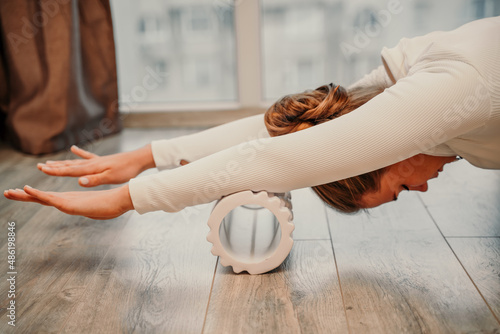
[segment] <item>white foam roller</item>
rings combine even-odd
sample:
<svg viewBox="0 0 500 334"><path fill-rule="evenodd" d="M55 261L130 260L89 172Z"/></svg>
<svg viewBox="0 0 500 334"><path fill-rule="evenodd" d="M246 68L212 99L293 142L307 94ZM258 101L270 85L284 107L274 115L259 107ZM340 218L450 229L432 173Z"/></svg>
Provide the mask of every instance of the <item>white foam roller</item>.
<svg viewBox="0 0 500 334"><path fill-rule="evenodd" d="M207 240L213 244L212 254L219 257L220 263L224 266L231 266L236 274L245 271L251 274L261 274L276 268L283 262L290 252L293 245L292 233L294 229L291 199L290 193L278 193L244 191L226 196L216 202L208 221L210 231L207 236Z"/></svg>

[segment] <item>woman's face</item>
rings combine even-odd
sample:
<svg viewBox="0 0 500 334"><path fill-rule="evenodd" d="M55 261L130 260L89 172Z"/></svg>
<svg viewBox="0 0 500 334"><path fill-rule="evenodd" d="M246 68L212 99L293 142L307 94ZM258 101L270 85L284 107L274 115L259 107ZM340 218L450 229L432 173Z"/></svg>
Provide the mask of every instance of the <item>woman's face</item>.
<svg viewBox="0 0 500 334"><path fill-rule="evenodd" d="M427 181L433 178L438 177L438 173L442 171L444 165L457 160L455 156L445 157L432 156L423 154L420 154L389 166L387 171L382 175L381 180L380 189L376 192L367 193L362 198L362 206L366 208L372 208L388 202L396 200L400 192L404 190L412 190L425 192L428 188Z"/></svg>

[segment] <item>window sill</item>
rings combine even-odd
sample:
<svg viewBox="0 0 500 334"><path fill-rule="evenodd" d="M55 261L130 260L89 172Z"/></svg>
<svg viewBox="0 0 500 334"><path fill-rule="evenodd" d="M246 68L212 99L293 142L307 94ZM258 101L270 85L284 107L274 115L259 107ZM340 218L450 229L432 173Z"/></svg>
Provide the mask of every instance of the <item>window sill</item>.
<svg viewBox="0 0 500 334"><path fill-rule="evenodd" d="M190 108L184 106L174 110L170 104L167 111L163 108L146 110L142 109L126 112L121 112L121 117L124 127L131 128L179 127L209 127L218 125L246 117L264 113L269 106L262 106L243 108L236 106L232 109L227 106L223 108L202 108L198 105L196 109Z"/></svg>

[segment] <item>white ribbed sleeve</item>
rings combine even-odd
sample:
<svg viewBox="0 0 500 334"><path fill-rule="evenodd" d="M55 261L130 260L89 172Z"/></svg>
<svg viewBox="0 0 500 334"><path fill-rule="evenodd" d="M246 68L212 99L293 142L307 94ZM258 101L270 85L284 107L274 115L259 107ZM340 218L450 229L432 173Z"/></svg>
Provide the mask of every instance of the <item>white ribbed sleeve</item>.
<svg viewBox="0 0 500 334"><path fill-rule="evenodd" d="M490 115L490 97L484 94L475 101L474 109L462 113L460 107L468 104L471 97L477 97L477 91L487 91L482 79L473 67L461 61L436 61L423 61L410 70L407 76L358 109L344 116L298 132L271 138L263 138L241 143L192 162L188 165L131 180L129 185L130 193L135 209L140 213L158 210L176 212L188 206L210 202L232 193L244 190L279 192L322 184L361 174L401 161L422 151L421 142L428 143L430 138L437 145L481 126L486 123Z"/></svg>
<svg viewBox="0 0 500 334"><path fill-rule="evenodd" d="M256 139L269 137L264 121L264 113L234 121L196 133L169 139L159 140L151 142L153 157L157 168L161 170L180 166L180 161L183 159L189 162L192 162L206 156L240 143Z"/></svg>

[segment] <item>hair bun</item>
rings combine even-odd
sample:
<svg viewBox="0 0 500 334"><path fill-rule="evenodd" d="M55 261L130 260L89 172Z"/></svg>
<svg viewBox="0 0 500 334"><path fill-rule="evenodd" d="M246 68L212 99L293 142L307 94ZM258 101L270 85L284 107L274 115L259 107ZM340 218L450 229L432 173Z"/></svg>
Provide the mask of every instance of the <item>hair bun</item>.
<svg viewBox="0 0 500 334"><path fill-rule="evenodd" d="M330 84L319 87L315 90L293 95L285 96L268 109L264 117L267 129L271 136L278 136L308 128L312 126L344 115L358 108L380 93L386 88L382 85L364 86L359 85L346 91L343 87ZM364 174L329 183L311 187L318 196L329 206L342 212L351 213L365 207L362 200L364 194L377 191L380 186L380 180L386 169L382 168Z"/></svg>
<svg viewBox="0 0 500 334"><path fill-rule="evenodd" d="M265 121L268 132L272 136L277 136L302 130L340 116L344 114L344 110L349 100L348 92L340 85L336 86L331 84L321 86L314 90L301 93L284 96L268 109L265 115Z"/></svg>

